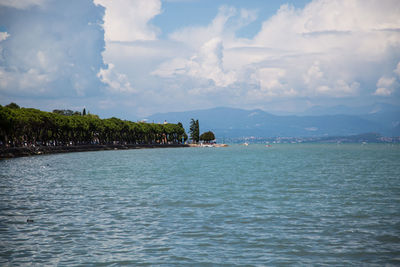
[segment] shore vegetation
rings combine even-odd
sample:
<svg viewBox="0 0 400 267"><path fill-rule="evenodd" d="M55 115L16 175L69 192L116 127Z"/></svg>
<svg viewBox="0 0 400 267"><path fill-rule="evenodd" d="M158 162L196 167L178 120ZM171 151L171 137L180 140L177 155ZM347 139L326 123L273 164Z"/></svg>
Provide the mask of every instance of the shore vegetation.
<svg viewBox="0 0 400 267"><path fill-rule="evenodd" d="M86 112L76 112L69 110L55 110L52 112L47 112L32 108L22 108L14 103L4 106L0 106L0 145L10 147L39 146L63 146L97 144L101 145L114 144L180 144L186 142L188 137L181 123L175 124L169 123L161 124L155 123L135 122L114 118L102 119L97 116Z"/></svg>
<svg viewBox="0 0 400 267"><path fill-rule="evenodd" d="M213 132L211 131L207 131L200 135L200 140L205 142L208 143L214 140L215 140L215 136Z"/></svg>
<svg viewBox="0 0 400 267"><path fill-rule="evenodd" d="M190 133L190 138L192 141L192 143L198 143L200 140L200 134L199 121L192 118L190 124L189 135Z"/></svg>

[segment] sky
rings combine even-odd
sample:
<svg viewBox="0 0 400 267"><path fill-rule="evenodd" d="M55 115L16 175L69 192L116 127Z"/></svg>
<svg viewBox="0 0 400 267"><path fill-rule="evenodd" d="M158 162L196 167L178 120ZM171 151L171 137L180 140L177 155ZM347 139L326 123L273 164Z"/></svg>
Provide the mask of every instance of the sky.
<svg viewBox="0 0 400 267"><path fill-rule="evenodd" d="M298 1L224 0L44 0L0 0L0 105L15 102L21 106L50 111L56 109L87 110L104 118L115 116L123 119L136 120L155 113L213 108L221 106L248 109L260 109L277 114L298 113L313 107L343 105L355 107L377 103L400 105L400 0L328 0Z"/></svg>

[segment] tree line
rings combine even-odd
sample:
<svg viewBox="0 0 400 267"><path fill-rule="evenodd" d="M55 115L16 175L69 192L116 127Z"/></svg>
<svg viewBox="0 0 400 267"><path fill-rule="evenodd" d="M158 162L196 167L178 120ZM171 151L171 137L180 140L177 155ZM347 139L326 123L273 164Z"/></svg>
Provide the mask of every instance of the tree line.
<svg viewBox="0 0 400 267"><path fill-rule="evenodd" d="M181 123L174 124L168 123L163 124L139 122L134 122L117 118L101 119L96 115L90 114L86 114L86 109L83 113L66 110L55 110L52 112L46 112L31 108L20 108L16 103L12 103L6 106L0 106L0 145L5 146L22 146L43 145L48 146L92 144L177 144L186 142L188 137Z"/></svg>
<svg viewBox="0 0 400 267"><path fill-rule="evenodd" d="M200 132L199 121L192 118L190 124L189 135L190 133L190 139L191 139L193 143L198 143L200 140L205 142L209 142L215 140L215 136L213 132L209 131L205 132L204 133L200 135Z"/></svg>

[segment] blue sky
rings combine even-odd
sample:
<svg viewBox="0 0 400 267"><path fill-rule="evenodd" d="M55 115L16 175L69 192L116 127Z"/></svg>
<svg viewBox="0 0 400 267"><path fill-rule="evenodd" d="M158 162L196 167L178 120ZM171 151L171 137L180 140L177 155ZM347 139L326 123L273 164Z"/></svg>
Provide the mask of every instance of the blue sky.
<svg viewBox="0 0 400 267"><path fill-rule="evenodd" d="M286 1L277 0L271 1L262 1L230 0L180 0L163 1L162 10L161 14L155 17L152 22L159 27L162 28L161 36L166 37L171 33L185 25L207 25L217 16L219 7L224 6L232 6L238 9L244 8L252 10L256 12L257 16L254 21L237 32L237 36L240 37L251 38L260 30L262 22L274 15L281 5L287 4L289 3L295 7L302 8L310 1L308 0Z"/></svg>
<svg viewBox="0 0 400 267"><path fill-rule="evenodd" d="M400 104L400 2L395 0L374 1L354 0L277 1L241 0L68 0L0 0L0 105L15 102L22 106L39 108L48 111L61 108L79 110L85 108L103 117L113 116L134 120L159 112L181 111L225 106L248 109L258 108L275 113L297 113L318 105L325 106L345 105L354 107L379 103Z"/></svg>

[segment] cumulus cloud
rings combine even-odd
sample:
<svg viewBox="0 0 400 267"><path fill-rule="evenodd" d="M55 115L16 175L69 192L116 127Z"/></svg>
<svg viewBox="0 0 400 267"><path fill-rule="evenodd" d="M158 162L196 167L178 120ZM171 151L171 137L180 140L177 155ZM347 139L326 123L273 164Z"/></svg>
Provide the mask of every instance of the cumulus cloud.
<svg viewBox="0 0 400 267"><path fill-rule="evenodd" d="M225 87L235 82L235 75L232 71L230 72L225 72L223 65L223 44L221 40L217 38L214 38L205 43L200 49L198 54L197 54L191 58L187 65L188 71L188 75L195 77L200 77L204 78L209 79L215 82L216 86Z"/></svg>
<svg viewBox="0 0 400 267"><path fill-rule="evenodd" d="M376 93L368 91L374 78L373 87L379 78L392 75L387 73L388 57L398 59L400 54L395 52L400 46L400 25L397 16L400 5L397 1L388 1L381 3L360 0L338 1L314 0L302 9L296 9L289 5L283 5L273 16L262 23L260 31L253 38L238 38L237 32L256 19L258 12L229 6L222 6L215 17L208 25L200 26L189 25L170 33L166 39L159 39L160 29L154 26L151 21L162 12L161 0L118 1L94 0L96 4L104 7L105 50L102 54L105 65L98 73L98 78L106 85L110 93L134 94L136 99L151 98L154 106L176 105L179 98L179 105L191 105L187 108L215 103L217 105L255 105L262 107L274 99L299 98L316 101L320 98L340 98L393 95L394 87L379 87ZM168 98L164 96L177 95L180 97ZM146 109L137 103L139 109Z"/></svg>
<svg viewBox="0 0 400 267"><path fill-rule="evenodd" d="M104 23L105 37L106 41L117 41L126 42L140 40L154 40L159 30L155 27L149 24L149 21L155 16L161 13L161 2L158 0L137 0L133 1L129 0L115 0L111 1L107 0L94 0L95 3L106 8L104 19Z"/></svg>
<svg viewBox="0 0 400 267"><path fill-rule="evenodd" d="M394 92L394 88L396 81L397 80L393 77L381 77L378 81L376 85L377 87L377 89L374 94L380 96L389 96Z"/></svg>
<svg viewBox="0 0 400 267"><path fill-rule="evenodd" d="M99 70L103 65L101 55L104 45L102 30L99 25L103 12L102 8L97 7L90 1L75 0L66 2L62 1L14 1L26 7L33 4L38 5L43 3L43 8L37 9L19 9L9 8L0 18L0 24L5 28L7 33L1 35L0 49L2 53L0 60L0 94L29 97L51 97L80 96L97 94L101 87L101 83L96 75Z"/></svg>
<svg viewBox="0 0 400 267"><path fill-rule="evenodd" d="M110 92L114 92L132 93L136 91L132 89L131 82L136 75L128 76L128 73L132 73L132 64L136 64L135 59L136 56L151 55L152 50L139 42L156 40L159 29L148 22L161 12L161 0L135 0L137 1L123 0L110 1L106 0L94 0L95 3L105 8L104 22L103 26L105 34L105 39L106 43L105 50L102 54L104 62L107 66L101 69L98 75L102 82L106 84Z"/></svg>
<svg viewBox="0 0 400 267"><path fill-rule="evenodd" d="M236 31L254 21L257 17L257 11L243 8L239 10L231 6L221 6L218 11L218 13L214 19L206 26L187 26L177 30L168 36L170 39L175 41L184 43L189 46L197 50L207 42L215 38L222 38L225 40L230 40L235 39L235 31Z"/></svg>
<svg viewBox="0 0 400 267"><path fill-rule="evenodd" d="M225 43L231 44L230 40L234 39L234 31L237 30L255 20L256 16L254 11L245 9L238 10L233 7L221 6L217 15L208 26L186 27L175 32L169 36L170 40L185 44L191 52L186 58L173 58L160 64L156 70L150 74L162 77L172 77L176 75L190 77L194 80L199 80L204 79L212 82L211 88L204 88L203 92L206 94L210 93L210 89L216 90L220 87L226 87L232 85L238 81L237 73L226 64L225 59ZM195 91L197 95L198 90L191 90L192 94ZM202 82L199 83L208 84Z"/></svg>
<svg viewBox="0 0 400 267"><path fill-rule="evenodd" d="M10 71L7 71L4 67L0 67L0 88L5 91L8 91L9 93L13 92L13 88L17 87L18 88L24 88L25 92L29 90L29 94L34 95L40 95L46 91L46 84L52 80L49 75L41 73L38 69L32 68L22 73L18 73Z"/></svg>
<svg viewBox="0 0 400 267"><path fill-rule="evenodd" d="M287 96L295 96L296 92L285 82L286 70L279 68L259 68L253 77L259 84L259 90L252 91L258 97L262 97L262 98L266 97Z"/></svg>
<svg viewBox="0 0 400 267"><path fill-rule="evenodd" d="M317 61L315 61L309 68L305 74L303 76L305 84L313 86L316 82L323 80L323 77L324 75L320 68L320 63Z"/></svg>
<svg viewBox="0 0 400 267"><path fill-rule="evenodd" d="M113 94L113 102L134 103L136 110L149 113L170 110L177 106L182 110L195 108L226 105L249 108L254 107L269 109L276 103L276 109L287 109L281 103L292 103L294 110L302 100L306 106L316 104L322 99L336 101L354 100L395 99L399 97L398 91L400 78L400 2L396 0L376 1L352 0L313 0L303 8L297 9L290 5L284 5L271 17L261 23L259 31L252 37L238 37L240 31L246 30L246 26L257 21L257 11L227 6L220 7L216 16L204 25L184 25L172 32L162 35L162 25L155 27L153 19L164 12L161 0L127 0L57 1L33 0L12 1L22 3L20 8L6 0L0 0L10 13L0 17L1 28L0 39L0 90L10 94L32 92L47 94L54 92L79 96L105 92L109 98ZM22 12L34 6L39 6L24 20L15 20L15 11Z"/></svg>
<svg viewBox="0 0 400 267"><path fill-rule="evenodd" d="M332 1L314 0L303 9L296 9L289 5L283 5L273 17L263 22L261 29L252 39L237 38L234 32L240 28L231 25L246 25L237 23L245 12L239 12L235 8L225 6L220 9L218 14L208 26L200 27L188 27L178 30L170 35L171 40L183 43L193 51L191 55L186 57L178 56L161 63L152 74L160 77L169 78L175 77L177 83L187 84L183 76L191 77L197 93L208 94L214 90L221 90L213 86L224 87L233 95L238 93L249 99L261 99L303 97L318 99L320 97L332 97L339 98L364 96L369 94L364 87L368 87L371 71L375 75L385 75L384 70L373 66L384 66L391 63L386 61L396 48L400 49L400 22L397 18L400 5L397 1L387 1L383 3L356 0L346 1ZM379 90L375 95L391 94L394 90L383 87L386 91ZM213 80L213 85L200 83L197 78ZM249 88L239 92L239 86ZM394 58L400 56L393 53ZM255 18L251 16L249 22ZM202 85L208 87L201 89Z"/></svg>
<svg viewBox="0 0 400 267"><path fill-rule="evenodd" d="M158 69L151 74L166 77L172 77L176 75L187 75L195 79L204 79L212 81L217 87L226 87L236 82L235 72L231 71L225 71L223 64L223 44L220 38L214 38L203 44L203 45L192 57L186 60L181 58L173 59L166 63L161 64Z"/></svg>
<svg viewBox="0 0 400 267"><path fill-rule="evenodd" d="M157 69L151 72L152 75L159 76L165 78L171 78L176 76L177 75L183 75L187 73L187 59L178 57L164 62L157 67Z"/></svg>
<svg viewBox="0 0 400 267"><path fill-rule="evenodd" d="M391 89L383 88L385 87L380 87L379 89L378 87L374 94L380 96L389 96L391 95L393 91Z"/></svg>
<svg viewBox="0 0 400 267"><path fill-rule="evenodd" d="M393 94L400 86L399 82L400 80L400 61L392 72L396 75L384 76L380 77L380 78L376 84L377 89L374 93L374 95L387 97L393 95Z"/></svg>
<svg viewBox="0 0 400 267"><path fill-rule="evenodd" d="M115 71L114 69L114 65L110 63L107 69L101 69L98 75L102 82L108 85L112 92L117 93L131 93L135 91L132 87L125 74L121 74Z"/></svg>
<svg viewBox="0 0 400 267"><path fill-rule="evenodd" d="M10 36L9 33L5 32L0 32L0 42L5 40Z"/></svg>
<svg viewBox="0 0 400 267"><path fill-rule="evenodd" d="M370 64L385 60L385 56L389 53L391 46L400 46L400 40L398 32L384 32L380 30L400 28L400 22L395 19L399 4L394 1L386 2L382 6L379 2L341 1L313 1L302 10L298 10L288 5L282 6L275 16L264 22L261 31L254 37L253 45L269 47L278 47L285 52L279 54L275 53L278 59L274 61L286 70L293 69L292 66L304 66L289 74L293 78L288 81L300 95L309 96L329 95L338 97L355 95L359 93L360 83L369 78L362 74L363 64ZM303 83L295 76L302 75Z"/></svg>

